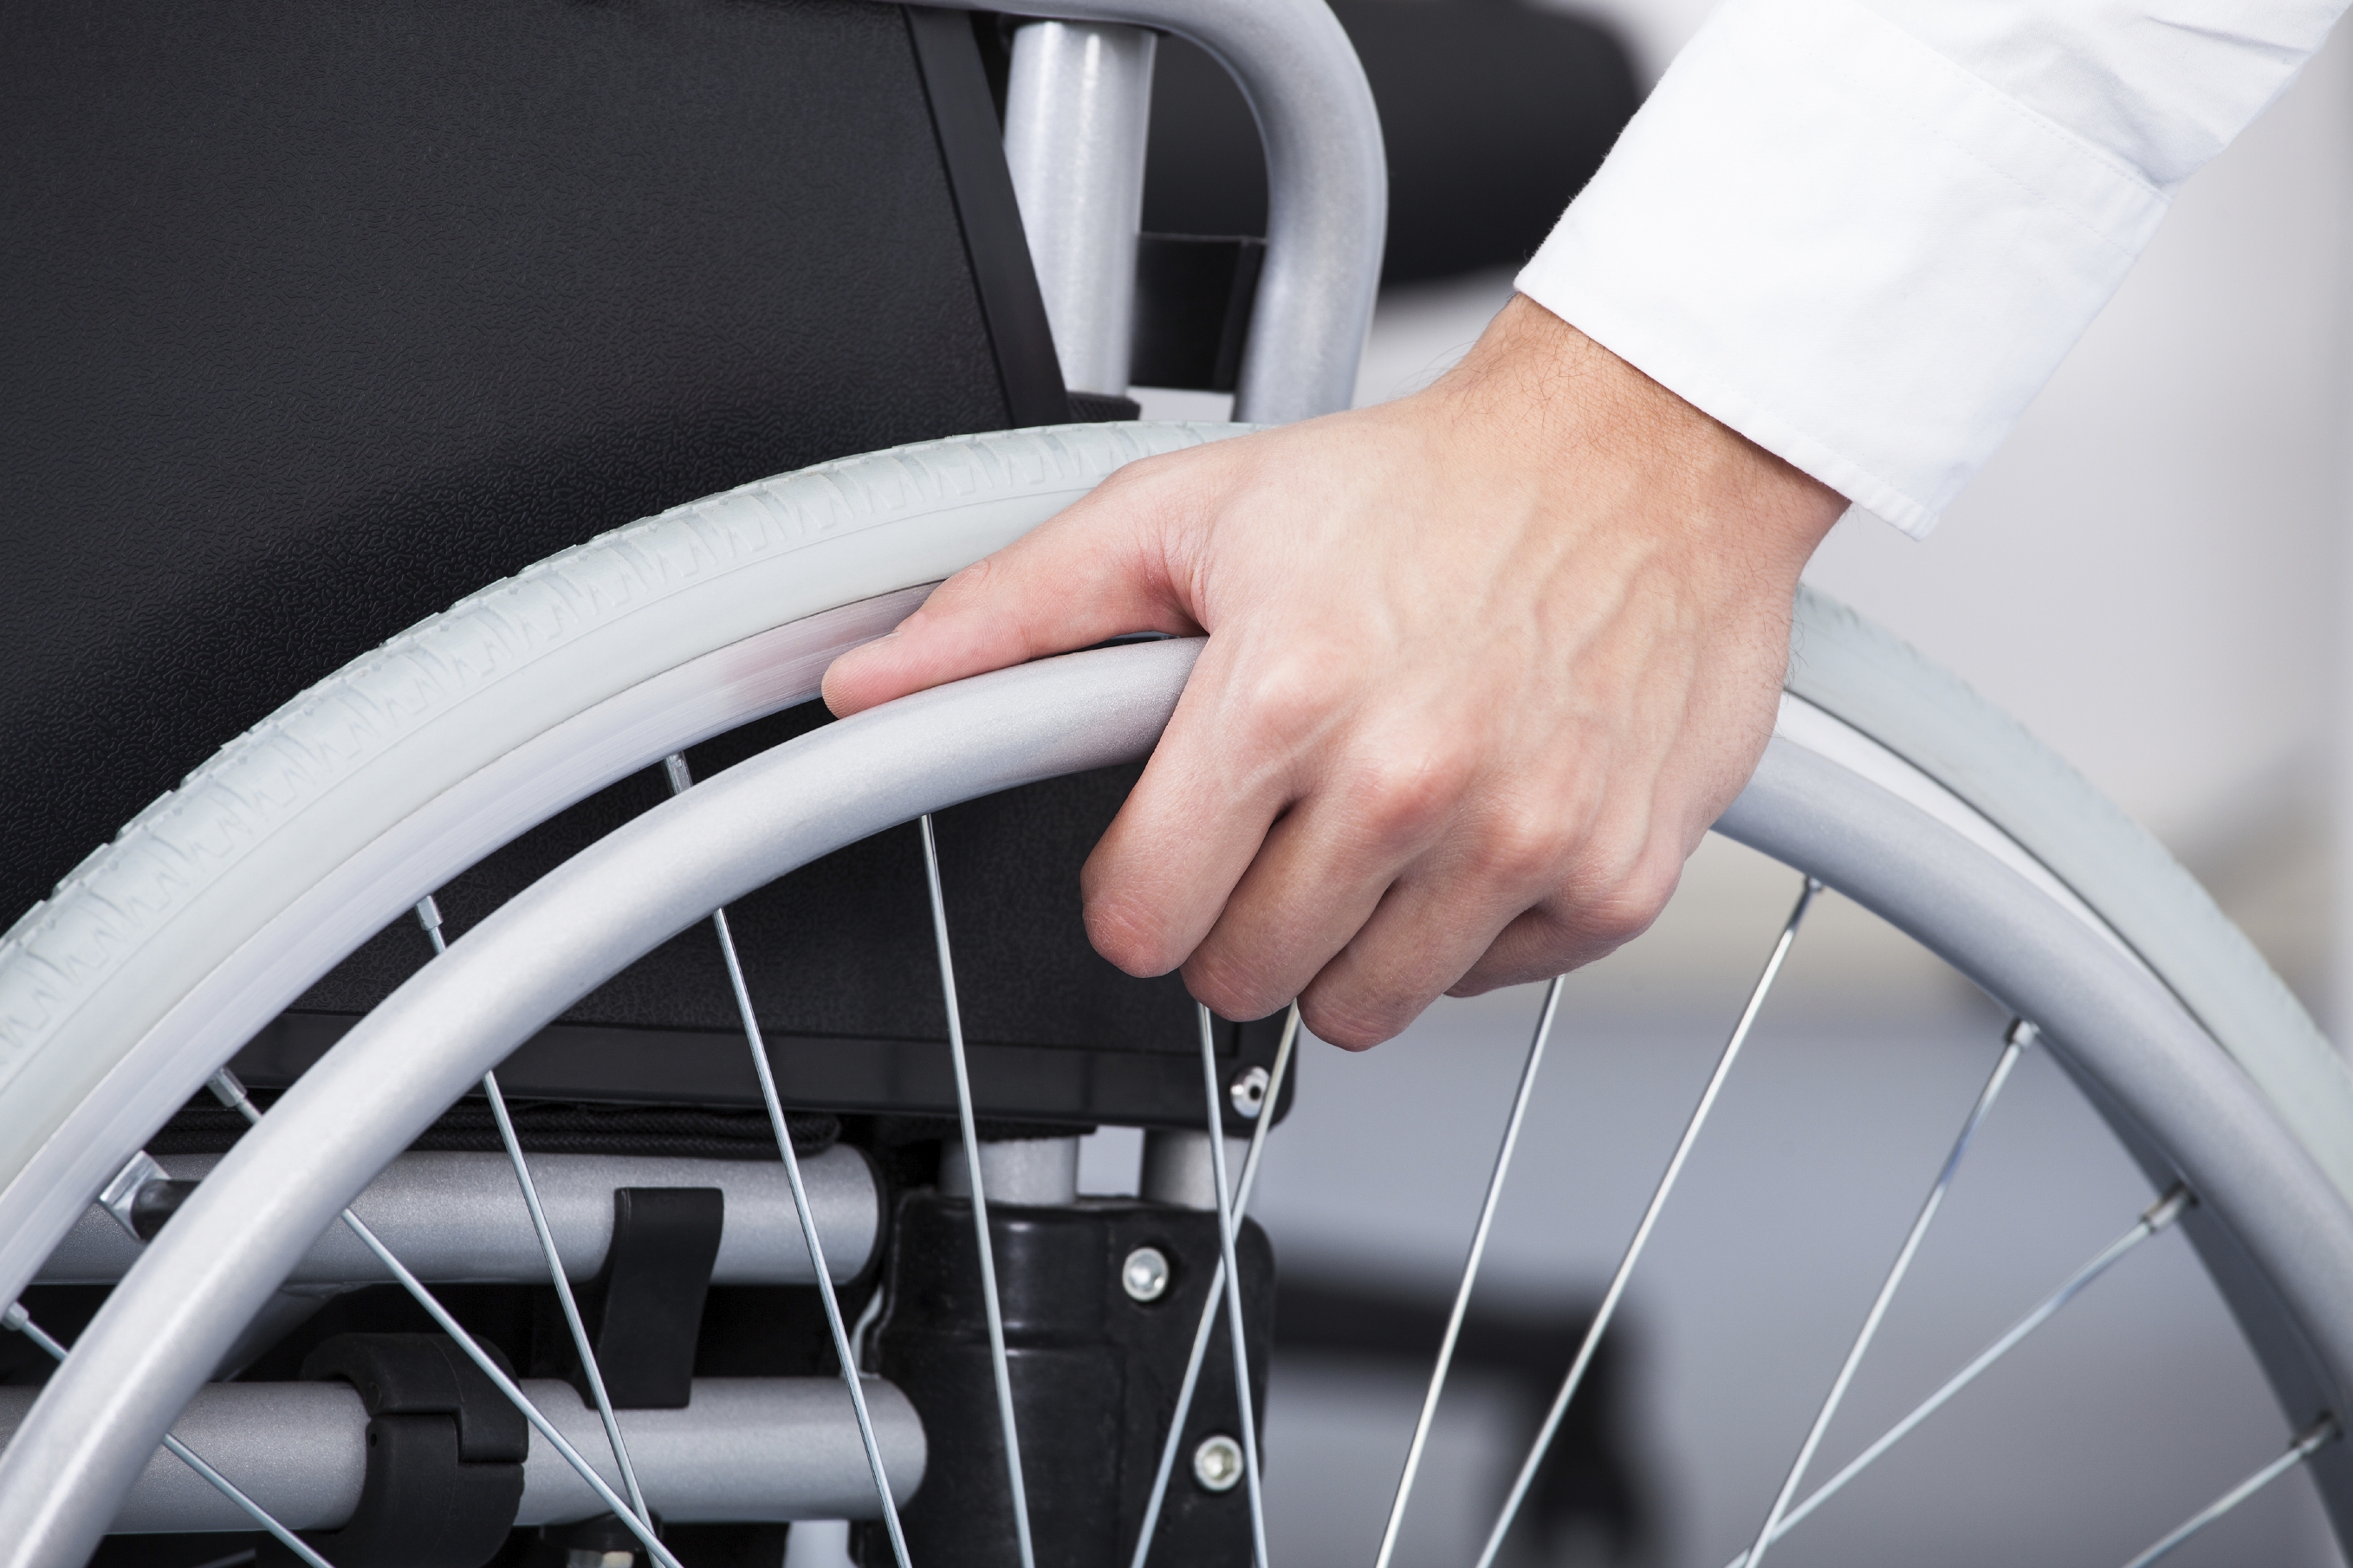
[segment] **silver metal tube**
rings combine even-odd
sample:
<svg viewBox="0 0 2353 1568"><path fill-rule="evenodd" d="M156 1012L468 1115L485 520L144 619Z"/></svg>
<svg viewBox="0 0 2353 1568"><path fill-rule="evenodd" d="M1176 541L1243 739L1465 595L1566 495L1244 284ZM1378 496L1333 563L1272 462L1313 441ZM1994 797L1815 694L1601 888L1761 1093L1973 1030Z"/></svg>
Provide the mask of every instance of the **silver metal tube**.
<svg viewBox="0 0 2353 1568"><path fill-rule="evenodd" d="M1145 1200L1203 1211L1213 1211L1217 1205L1217 1190L1208 1135L1201 1130L1154 1129L1145 1132L1139 1180L1139 1195Z"/></svg>
<svg viewBox="0 0 2353 1568"><path fill-rule="evenodd" d="M994 1205L1022 1206L1064 1206L1077 1202L1080 1139L1073 1137L984 1141L979 1147L979 1163L987 1201ZM944 1142L939 1170L939 1190L944 1196L970 1197L971 1186L966 1152L960 1137Z"/></svg>
<svg viewBox="0 0 2353 1568"><path fill-rule="evenodd" d="M649 1506L669 1521L778 1521L807 1518L872 1518L880 1510L848 1396L838 1379L697 1379L687 1408L617 1413ZM314 1383L206 1384L174 1424L174 1433L290 1530L333 1530L346 1523L358 1503L365 1477L367 1414L356 1391L341 1380ZM159 1449L142 1471L109 1527L119 1533L250 1531L253 1520L181 1461ZM541 1436L533 1434L517 1525L533 1526L593 1517L606 1506ZM921 1480L926 1458L923 1433L913 1406L895 1387L870 1377L863 1384L899 1501L904 1502ZM530 1380L522 1388L568 1440L617 1484L597 1414L559 1380ZM11 1437L39 1391L31 1387L0 1387L0 1446Z"/></svg>
<svg viewBox="0 0 2353 1568"><path fill-rule="evenodd" d="M350 1384L339 1381L292 1384L207 1384L174 1423L174 1433L284 1525L292 1530L333 1529L347 1521L358 1503L365 1471L365 1409ZM248 1531L254 1528L252 1518L194 1470L159 1447L151 1458L109 1526L114 1531ZM11 1439L39 1391L37 1387L0 1387L0 1445Z"/></svg>
<svg viewBox="0 0 2353 1568"><path fill-rule="evenodd" d="M1388 192L1382 133L1369 87L1347 36L1323 0L1058 0L1018 9L1071 20L1131 24L1175 33L1205 48L1232 74L1257 120L1269 170L1268 248L1240 376L1234 417L1250 422L1286 423L1348 407L1377 291L1386 233ZM999 10L1004 0L947 0L957 8Z"/></svg>
<svg viewBox="0 0 2353 1568"><path fill-rule="evenodd" d="M725 1221L712 1281L721 1284L807 1284L815 1278L780 1163L670 1157L544 1154L533 1156L530 1168L568 1279L581 1282L596 1277L611 1241L614 1189L623 1186L712 1186L724 1194ZM385 1169L352 1206L421 1279L432 1281L540 1282L547 1277L544 1256L506 1155L487 1153L405 1153ZM857 1152L839 1146L801 1163L828 1266L838 1280L853 1278L871 1258L879 1232L879 1201L871 1168ZM147 1249L94 1205L44 1264L37 1283L99 1283L117 1280ZM293 1286L383 1281L387 1275L339 1222L322 1235L287 1279ZM174 1178L202 1178L221 1156L169 1156L160 1162Z"/></svg>
<svg viewBox="0 0 2353 1568"><path fill-rule="evenodd" d="M690 1405L681 1410L624 1410L618 1415L649 1504L666 1522L786 1521L804 1518L868 1520L880 1517L880 1501L850 1399L839 1378L696 1379ZM887 1467L893 1500L903 1507L921 1482L926 1464L925 1437L913 1406L895 1386L870 1375L860 1379L876 1439ZM592 1517L605 1509L573 1470L533 1433L518 1525L558 1522ZM565 1384L532 1382L525 1389L576 1447L590 1455L609 1481L615 1476L609 1458L596 1448L602 1433L596 1416Z"/></svg>
<svg viewBox="0 0 2353 1568"><path fill-rule="evenodd" d="M1156 35L1141 27L1050 21L1027 24L1014 35L1004 121L1006 154L1065 384L1072 390L1123 396L1128 388L1137 254Z"/></svg>

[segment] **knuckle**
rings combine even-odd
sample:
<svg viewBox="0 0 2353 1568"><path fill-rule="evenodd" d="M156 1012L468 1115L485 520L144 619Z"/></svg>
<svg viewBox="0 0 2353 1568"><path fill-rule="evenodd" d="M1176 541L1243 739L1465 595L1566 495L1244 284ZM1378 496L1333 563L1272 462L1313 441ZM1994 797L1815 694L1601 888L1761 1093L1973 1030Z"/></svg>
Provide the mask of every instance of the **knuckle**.
<svg viewBox="0 0 2353 1568"><path fill-rule="evenodd" d="M1312 738L1329 722L1343 696L1343 671L1318 647L1294 648L1259 661L1240 695L1245 726L1263 740L1282 747L1294 746Z"/></svg>
<svg viewBox="0 0 2353 1568"><path fill-rule="evenodd" d="M1472 773L1467 759L1453 750L1410 751L1386 749L1355 764L1344 795L1349 814L1375 842L1394 847L1412 845L1428 838L1451 817Z"/></svg>
<svg viewBox="0 0 2353 1568"><path fill-rule="evenodd" d="M1569 831L1556 813L1522 809L1495 815L1483 826L1472 852L1473 867L1482 880L1531 893L1548 889L1559 880L1561 868L1572 848Z"/></svg>
<svg viewBox="0 0 2353 1568"><path fill-rule="evenodd" d="M1672 855L1662 855L1644 844L1601 852L1574 890L1570 901L1575 910L1574 921L1580 933L1606 952L1638 938L1656 921L1673 893L1680 879L1680 865Z"/></svg>

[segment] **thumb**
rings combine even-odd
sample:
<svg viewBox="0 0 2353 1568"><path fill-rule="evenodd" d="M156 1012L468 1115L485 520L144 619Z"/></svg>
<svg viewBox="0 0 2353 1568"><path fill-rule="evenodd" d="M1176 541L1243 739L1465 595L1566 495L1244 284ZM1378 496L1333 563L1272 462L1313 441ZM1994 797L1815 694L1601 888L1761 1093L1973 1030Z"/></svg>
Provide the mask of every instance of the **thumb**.
<svg viewBox="0 0 2353 1568"><path fill-rule="evenodd" d="M1012 544L949 577L892 632L839 656L826 672L821 693L833 713L842 717L929 687L1144 630L1186 635L1199 631L1181 574L1171 571L1148 490L1114 476L1093 492Z"/></svg>

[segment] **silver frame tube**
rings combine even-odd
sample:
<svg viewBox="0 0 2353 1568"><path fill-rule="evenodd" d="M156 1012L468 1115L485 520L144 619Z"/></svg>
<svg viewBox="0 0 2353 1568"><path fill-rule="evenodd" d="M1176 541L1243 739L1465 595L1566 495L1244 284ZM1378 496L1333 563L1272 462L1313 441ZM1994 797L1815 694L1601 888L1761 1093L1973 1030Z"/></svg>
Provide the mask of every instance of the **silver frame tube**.
<svg viewBox="0 0 2353 1568"><path fill-rule="evenodd" d="M726 1215L712 1280L719 1284L809 1284L816 1278L780 1162L538 1153L531 1166L567 1279L581 1283L596 1278L611 1241L615 1189L626 1186L710 1186L722 1190ZM404 1153L376 1176L352 1206L418 1277L428 1281L543 1283L546 1262L506 1155L486 1152ZM839 1146L801 1162L828 1266L837 1280L853 1279L873 1258L880 1232L879 1198L871 1169L857 1151ZM42 1266L37 1283L109 1283L121 1279L148 1249L93 1205ZM344 1226L331 1224L285 1277L298 1289L386 1282L388 1276ZM217 1155L175 1155L159 1162L173 1177L203 1179L222 1162Z"/></svg>
<svg viewBox="0 0 2353 1568"><path fill-rule="evenodd" d="M1124 24L1173 33L1206 49L1233 75L1257 121L1268 165L1268 247L1240 372L1233 417L1241 422L1286 423L1346 408L1353 401L1356 372L1375 301L1385 241L1388 195L1384 144L1373 97L1351 43L1324 0L1064 0L1050 6L1013 6L1018 13L1064 21ZM954 8L1004 10L1000 0L947 0Z"/></svg>
<svg viewBox="0 0 2353 1568"><path fill-rule="evenodd" d="M1014 37L1005 117L1005 152L1065 384L1073 391L1124 396L1129 384L1137 250L1156 35L1142 27L1042 20L1021 26Z"/></svg>
<svg viewBox="0 0 2353 1568"><path fill-rule="evenodd" d="M696 1379L687 1408L617 1412L650 1506L669 1521L777 1521L807 1518L871 1519L880 1509L849 1401L839 1379L828 1377ZM358 1394L345 1382L208 1384L178 1417L174 1430L290 1530L334 1530L346 1523L359 1501L365 1475L367 1415ZM113 1530L135 1533L250 1531L253 1520L179 1460L157 1449L109 1522ZM600 1514L606 1506L535 1432L526 1458L518 1526L566 1522ZM913 1494L927 1462L924 1434L912 1405L896 1387L870 1376L862 1383L899 1501ZM609 1480L618 1482L596 1415L562 1381L527 1380L523 1391ZM14 1437L39 1390L31 1386L0 1388L0 1446Z"/></svg>

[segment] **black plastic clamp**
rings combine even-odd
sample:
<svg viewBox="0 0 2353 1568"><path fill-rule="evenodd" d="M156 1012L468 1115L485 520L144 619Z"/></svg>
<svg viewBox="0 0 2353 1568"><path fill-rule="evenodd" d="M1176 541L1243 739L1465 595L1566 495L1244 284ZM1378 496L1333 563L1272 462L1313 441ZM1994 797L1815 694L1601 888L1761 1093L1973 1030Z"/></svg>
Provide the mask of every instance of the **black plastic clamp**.
<svg viewBox="0 0 2353 1568"><path fill-rule="evenodd" d="M586 1301L588 1330L611 1402L618 1409L682 1409L689 1404L700 1325L724 1226L723 1192L716 1187L617 1188L613 1233L604 1268ZM585 1375L575 1369L575 1384L587 1402Z"/></svg>
<svg viewBox="0 0 2353 1568"><path fill-rule="evenodd" d="M366 1472L360 1500L351 1519L338 1531L304 1532L304 1538L339 1568L481 1568L506 1544L522 1494L530 1431L522 1414L447 1335L408 1333L348 1333L327 1339L303 1363L306 1380L343 1379L356 1389L368 1413ZM275 1540L262 1541L256 1564L293 1563L294 1555ZM507 1365L495 1348L486 1347L505 1371Z"/></svg>

